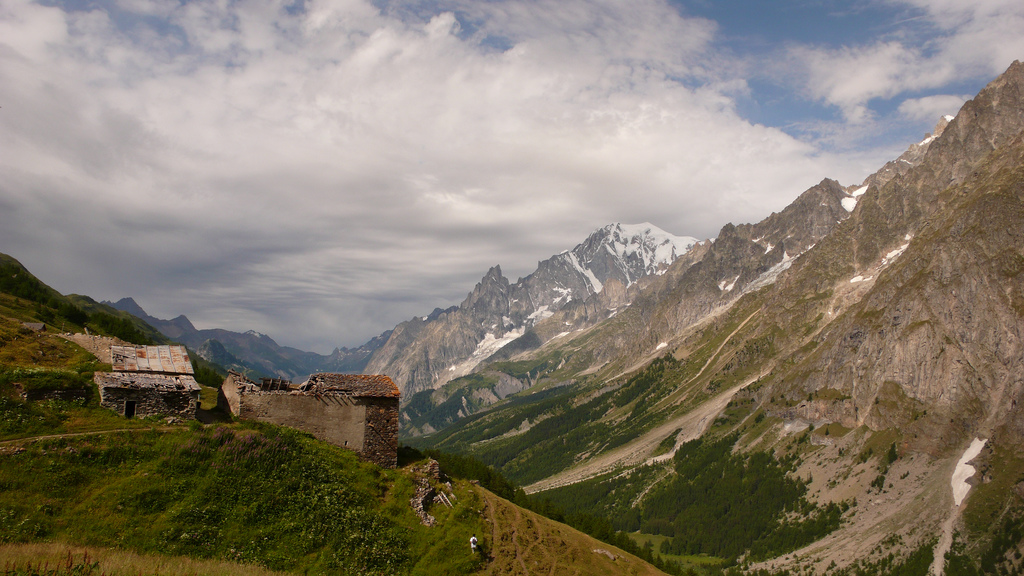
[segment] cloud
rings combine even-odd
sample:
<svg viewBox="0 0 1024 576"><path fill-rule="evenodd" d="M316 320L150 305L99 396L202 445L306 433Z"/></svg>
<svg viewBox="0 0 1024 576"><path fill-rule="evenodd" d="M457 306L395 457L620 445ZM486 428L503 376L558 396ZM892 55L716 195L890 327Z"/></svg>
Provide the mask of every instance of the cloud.
<svg viewBox="0 0 1024 576"><path fill-rule="evenodd" d="M738 69L714 51L715 23L683 16L663 2L476 2L456 0L440 6L394 3L380 8L360 0L311 0L300 7L274 0L239 3L124 0L104 8L65 9L12 0L0 7L0 205L14 207L0 214L0 246L58 289L111 300L130 295L157 317L187 313L199 327L254 328L290 345L326 352L336 345L356 345L402 320L459 302L490 265L500 264L511 277L528 274L539 260L570 247L609 221L652 222L674 233L711 238L725 222L757 221L827 175L852 183L866 175L865 167L822 152L775 129L746 122L735 110L734 96L744 92L744 82L724 71ZM857 105L864 97L836 77L820 97ZM910 67L893 47L891 55L850 55L850 63L867 67L875 57ZM870 93L888 94L893 79L881 77Z"/></svg>
<svg viewBox="0 0 1024 576"><path fill-rule="evenodd" d="M813 98L824 101L839 108L847 123L857 125L873 120L873 116L868 106L871 100L879 98L888 99L904 92L924 89L942 85L949 81L954 71L948 64L928 61L918 50L905 46L899 42L884 42L863 47L832 49L823 49L808 47L793 47L791 54L806 69L808 90Z"/></svg>
<svg viewBox="0 0 1024 576"><path fill-rule="evenodd" d="M920 121L934 121L941 116L950 115L956 115L960 108L972 96L940 95L909 99L903 101L898 108L898 112L905 117Z"/></svg>
<svg viewBox="0 0 1024 576"><path fill-rule="evenodd" d="M948 84L969 79L988 79L1002 72L1010 62L1024 53L1024 3L999 0L977 2L962 0L887 0L887 4L914 12L917 24L886 35L867 36L864 44L838 47L794 45L788 49L789 67L803 78L804 92L810 99L838 107L847 125L867 124L878 119L871 107L872 101L906 97L916 98L923 92L941 89ZM903 110L913 114L922 112L920 105L908 104ZM934 104L940 100L921 100Z"/></svg>

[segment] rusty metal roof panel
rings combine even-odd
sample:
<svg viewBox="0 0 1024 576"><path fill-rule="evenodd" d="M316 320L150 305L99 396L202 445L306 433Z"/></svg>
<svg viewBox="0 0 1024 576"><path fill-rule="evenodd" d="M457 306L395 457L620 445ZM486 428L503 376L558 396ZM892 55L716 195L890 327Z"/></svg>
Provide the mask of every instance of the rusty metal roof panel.
<svg viewBox="0 0 1024 576"><path fill-rule="evenodd" d="M190 359L184 346L176 345L170 346L165 345L161 346L111 346L111 354L113 370L120 372L142 372L172 374L194 374Z"/></svg>

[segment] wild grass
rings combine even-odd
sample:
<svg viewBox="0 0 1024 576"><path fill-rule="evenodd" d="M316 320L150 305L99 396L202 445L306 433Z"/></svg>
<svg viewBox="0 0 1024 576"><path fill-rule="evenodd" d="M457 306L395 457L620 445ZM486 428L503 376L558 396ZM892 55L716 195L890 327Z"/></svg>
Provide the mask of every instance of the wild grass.
<svg viewBox="0 0 1024 576"><path fill-rule="evenodd" d="M151 554L139 554L122 550L82 546L56 542L11 544L0 545L0 566L3 570L2 574L19 575L23 574L27 576L31 574L59 576L99 575L114 576L194 576L200 574L207 576L284 576L291 573L268 570L259 566L212 560L206 560Z"/></svg>
<svg viewBox="0 0 1024 576"><path fill-rule="evenodd" d="M217 407L218 395L218 389L209 386L201 385L200 388L200 408L204 410L212 410Z"/></svg>
<svg viewBox="0 0 1024 576"><path fill-rule="evenodd" d="M47 333L37 333L23 326L20 321L6 317L0 317L0 365L9 368L15 367L32 368L69 368L74 366L95 364L95 357L77 345Z"/></svg>
<svg viewBox="0 0 1024 576"><path fill-rule="evenodd" d="M448 490L456 495L454 508L434 506L438 527L422 527L408 505L414 489L406 471L385 471L359 460L354 453L316 441L310 436L284 428L250 423L204 427L197 424L190 427L46 439L24 444L23 450L0 454L0 543L21 544L55 541L97 548L117 548L141 555L165 555L256 565L269 569L317 574L421 574L466 573L474 569L471 556L453 557L452 551L463 548L472 531L484 531L478 504L465 484L458 483Z"/></svg>

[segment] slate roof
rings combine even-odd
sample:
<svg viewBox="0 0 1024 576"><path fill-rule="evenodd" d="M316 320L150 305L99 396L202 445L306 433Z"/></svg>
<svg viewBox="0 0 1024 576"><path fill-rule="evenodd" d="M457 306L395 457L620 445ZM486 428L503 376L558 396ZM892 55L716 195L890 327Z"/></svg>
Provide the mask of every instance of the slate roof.
<svg viewBox="0 0 1024 576"><path fill-rule="evenodd" d="M188 375L173 375L153 374L134 372L96 372L93 379L100 388L120 388L163 391L199 391L200 387L193 377Z"/></svg>
<svg viewBox="0 0 1024 576"><path fill-rule="evenodd" d="M311 375L307 382L300 386L300 390L321 393L337 393L359 397L373 397L398 398L400 393L397 387L390 377L383 375L363 375L328 373L319 373Z"/></svg>
<svg viewBox="0 0 1024 576"><path fill-rule="evenodd" d="M175 345L164 345L160 346L111 346L112 369L116 372L142 372L172 374L194 374L190 359L185 346Z"/></svg>

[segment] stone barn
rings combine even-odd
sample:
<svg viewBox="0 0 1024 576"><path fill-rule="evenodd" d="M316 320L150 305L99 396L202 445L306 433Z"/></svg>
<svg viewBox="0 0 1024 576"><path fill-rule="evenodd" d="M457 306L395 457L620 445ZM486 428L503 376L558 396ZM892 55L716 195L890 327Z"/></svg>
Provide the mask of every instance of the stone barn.
<svg viewBox="0 0 1024 576"><path fill-rule="evenodd" d="M99 390L101 405L127 417L166 416L194 419L199 405L200 388L194 377L191 362L184 346L111 346L112 372L98 372L93 376Z"/></svg>
<svg viewBox="0 0 1024 576"><path fill-rule="evenodd" d="M303 384L294 384L284 380L266 378L257 383L232 370L220 389L219 406L239 418L283 425L307 432L319 439L357 452L365 459L387 468L397 467L399 393L397 387L389 377L382 375L362 375L322 373L312 375Z"/></svg>

